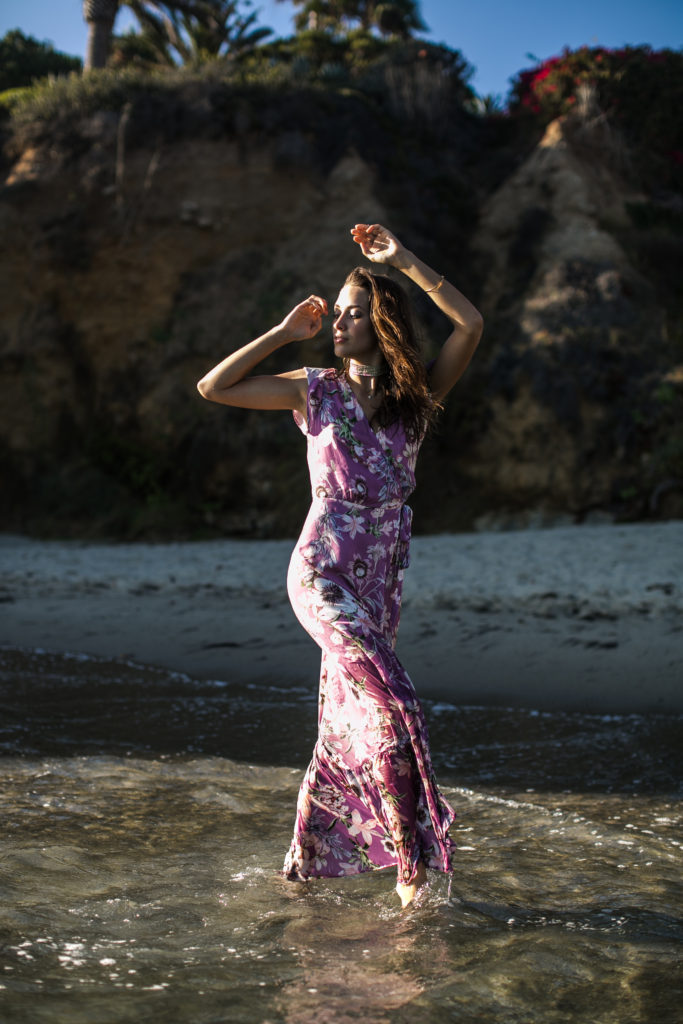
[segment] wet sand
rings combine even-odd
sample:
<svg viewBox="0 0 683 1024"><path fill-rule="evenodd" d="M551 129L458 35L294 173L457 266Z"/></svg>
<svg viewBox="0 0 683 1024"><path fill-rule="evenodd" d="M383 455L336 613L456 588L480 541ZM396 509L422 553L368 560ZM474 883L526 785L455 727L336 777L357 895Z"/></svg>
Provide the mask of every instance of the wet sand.
<svg viewBox="0 0 683 1024"><path fill-rule="evenodd" d="M458 703L605 712L683 711L683 522L644 525L564 527L560 529L415 537L406 581L398 650L421 696ZM168 544L97 544L37 540L7 535L0 538L0 563L2 567L0 644L130 659L183 672L197 678L316 687L320 653L293 616L286 597L285 576L293 541L220 541Z"/></svg>

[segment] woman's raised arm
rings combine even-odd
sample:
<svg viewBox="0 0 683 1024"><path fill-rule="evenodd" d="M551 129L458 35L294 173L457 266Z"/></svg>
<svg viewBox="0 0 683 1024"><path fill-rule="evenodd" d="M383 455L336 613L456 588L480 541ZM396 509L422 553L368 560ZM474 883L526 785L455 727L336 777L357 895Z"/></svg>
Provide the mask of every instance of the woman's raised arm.
<svg viewBox="0 0 683 1024"><path fill-rule="evenodd" d="M323 315L327 315L327 303L323 298L313 295L293 309L280 324L259 338L247 344L221 361L198 382L197 387L201 395L208 400L232 406L265 410L294 409L305 415L307 388L305 371L301 369L275 375L246 376L250 371L273 352L287 344L314 337L321 328Z"/></svg>
<svg viewBox="0 0 683 1024"><path fill-rule="evenodd" d="M385 263L401 271L423 289L452 323L453 330L442 347L433 365L430 375L430 385L433 396L438 402L442 401L466 369L479 342L483 328L483 318L477 309L461 292L403 246L394 235L381 225L356 224L351 231L353 238L360 246L365 256L374 262Z"/></svg>

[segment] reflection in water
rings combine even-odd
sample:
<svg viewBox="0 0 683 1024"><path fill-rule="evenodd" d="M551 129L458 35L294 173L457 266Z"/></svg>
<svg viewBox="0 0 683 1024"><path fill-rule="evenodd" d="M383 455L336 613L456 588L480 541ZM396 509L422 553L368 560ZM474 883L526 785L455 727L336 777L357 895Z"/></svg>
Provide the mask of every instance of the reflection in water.
<svg viewBox="0 0 683 1024"><path fill-rule="evenodd" d="M88 659L3 652L0 811L3 823L0 892L0 1016L4 1022L136 1023L283 1022L298 1024L424 1021L624 1022L674 1020L680 1008L681 875L680 812L675 800L680 723L663 718L570 716L432 706L430 717L437 770L457 811L458 864L450 897L447 880L437 875L408 912L400 912L390 873L304 884L286 883L277 875L289 840L300 773L313 741L315 710L312 694L201 683L153 670Z"/></svg>

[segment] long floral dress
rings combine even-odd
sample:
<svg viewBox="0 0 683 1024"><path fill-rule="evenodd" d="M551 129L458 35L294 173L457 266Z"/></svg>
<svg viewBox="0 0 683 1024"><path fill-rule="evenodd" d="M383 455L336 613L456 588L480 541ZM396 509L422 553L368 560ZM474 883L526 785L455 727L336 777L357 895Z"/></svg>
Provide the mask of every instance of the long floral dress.
<svg viewBox="0 0 683 1024"><path fill-rule="evenodd" d="M421 438L411 443L400 423L374 430L342 371L308 368L307 421L295 411L294 418L307 439L313 502L289 566L288 593L297 618L322 649L318 739L299 793L294 837L283 868L286 877L338 876L397 865L399 882L412 882L421 861L428 867L450 872L453 846L447 832L456 815L438 791L431 764L424 716L410 679L394 653L404 571L408 564L412 512L405 502L415 484L414 469Z"/></svg>

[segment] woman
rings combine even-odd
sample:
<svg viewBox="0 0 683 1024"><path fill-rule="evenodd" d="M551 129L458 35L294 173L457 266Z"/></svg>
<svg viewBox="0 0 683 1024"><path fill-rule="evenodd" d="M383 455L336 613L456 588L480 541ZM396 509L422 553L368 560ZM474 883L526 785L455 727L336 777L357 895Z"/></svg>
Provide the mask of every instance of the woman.
<svg viewBox="0 0 683 1024"><path fill-rule="evenodd" d="M391 865L398 866L397 892L405 908L426 880L426 866L450 872L452 844L447 831L456 815L438 791L432 770L423 715L410 680L394 653L404 570L408 563L411 511L404 502L413 489L416 455L432 416L468 365L482 332L482 316L458 290L422 262L381 225L356 224L351 233L367 259L399 269L426 292L452 323L452 331L427 373L420 360L405 293L394 281L359 267L348 276L334 307L333 337L335 354L343 360L343 370L308 368L280 374L247 377L250 371L279 347L316 336L328 311L325 299L314 294L294 308L278 326L223 360L198 383L199 392L209 400L245 408L290 409L307 439L313 501L290 565L287 586L296 616L322 649L318 741L300 791L294 836L283 870L289 879L350 874Z"/></svg>

